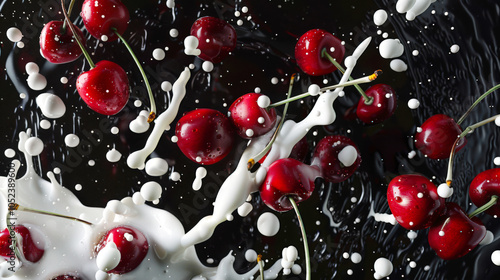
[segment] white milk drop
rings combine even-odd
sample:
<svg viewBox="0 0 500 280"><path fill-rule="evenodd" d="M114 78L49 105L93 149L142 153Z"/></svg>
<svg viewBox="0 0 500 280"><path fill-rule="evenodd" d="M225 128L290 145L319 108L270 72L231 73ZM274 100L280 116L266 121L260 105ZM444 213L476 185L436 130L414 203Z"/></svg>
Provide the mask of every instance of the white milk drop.
<svg viewBox="0 0 500 280"><path fill-rule="evenodd" d="M495 157L494 162L495 165L499 166L500 164L500 157Z"/></svg>
<svg viewBox="0 0 500 280"><path fill-rule="evenodd" d="M30 75L34 74L39 73L39 67L36 63L32 62L28 62L25 67L26 72L29 76Z"/></svg>
<svg viewBox="0 0 500 280"><path fill-rule="evenodd" d="M161 88L162 90L166 92L170 91L171 89L172 91L172 84L170 82L166 81L164 81L163 83L162 81Z"/></svg>
<svg viewBox="0 0 500 280"><path fill-rule="evenodd" d="M162 187L156 182L152 181L144 184L141 188L140 192L143 198L147 201L152 201L156 200L160 198L162 193Z"/></svg>
<svg viewBox="0 0 500 280"><path fill-rule="evenodd" d="M68 82L68 78L66 77L62 77L61 76L60 81L62 84L67 84Z"/></svg>
<svg viewBox="0 0 500 280"><path fill-rule="evenodd" d="M40 121L40 127L43 129L48 129L51 127L51 123L48 120L44 119Z"/></svg>
<svg viewBox="0 0 500 280"><path fill-rule="evenodd" d="M80 142L80 140L78 136L74 134L69 134L67 135L66 135L64 140L66 145L66 146L71 147L77 147Z"/></svg>
<svg viewBox="0 0 500 280"><path fill-rule="evenodd" d="M308 92L311 96L315 96L319 94L320 92L320 87L316 84L311 84L308 88Z"/></svg>
<svg viewBox="0 0 500 280"><path fill-rule="evenodd" d="M169 35L173 38L176 38L179 34L178 30L174 28L169 31Z"/></svg>
<svg viewBox="0 0 500 280"><path fill-rule="evenodd" d="M253 209L253 205L250 203L246 202L239 206L237 210L238 214L242 217L246 217Z"/></svg>
<svg viewBox="0 0 500 280"><path fill-rule="evenodd" d="M451 53L457 53L459 51L460 47L456 44L455 44L451 46L450 49Z"/></svg>
<svg viewBox="0 0 500 280"><path fill-rule="evenodd" d="M169 166L167 161L161 158L151 158L146 162L145 169L146 173L151 176L161 176L167 173Z"/></svg>
<svg viewBox="0 0 500 280"><path fill-rule="evenodd" d="M4 151L4 155L8 158L13 158L16 154L16 153L13 149L9 148Z"/></svg>
<svg viewBox="0 0 500 280"><path fill-rule="evenodd" d="M491 255L491 259L494 265L495 264L496 266L500 266L500 250L498 250L494 251Z"/></svg>
<svg viewBox="0 0 500 280"><path fill-rule="evenodd" d="M167 0L166 2L166 6L171 9L175 7L175 0Z"/></svg>
<svg viewBox="0 0 500 280"><path fill-rule="evenodd" d="M258 96L257 103L260 108L267 108L271 103L271 101L269 97L265 95Z"/></svg>
<svg viewBox="0 0 500 280"><path fill-rule="evenodd" d="M108 271L114 269L119 263L121 259L121 255L114 242L108 242L105 247L101 249L97 255L96 260L97 266L100 270L104 271Z"/></svg>
<svg viewBox="0 0 500 280"><path fill-rule="evenodd" d="M140 205L144 204L146 200L143 197L140 192L135 192L132 196L132 200L136 205Z"/></svg>
<svg viewBox="0 0 500 280"><path fill-rule="evenodd" d="M141 114L142 115L138 115L135 119L130 122L129 127L132 132L139 134L148 131L150 125L147 121L147 117Z"/></svg>
<svg viewBox="0 0 500 280"><path fill-rule="evenodd" d="M411 261L409 264L410 267L412 268L416 268L417 267L417 263L415 261Z"/></svg>
<svg viewBox="0 0 500 280"><path fill-rule="evenodd" d="M22 32L17 28L16 27L12 27L8 29L6 33L8 39L12 42L18 42L22 40L23 36Z"/></svg>
<svg viewBox="0 0 500 280"><path fill-rule="evenodd" d="M486 234L482 241L478 244L481 245L487 245L494 241L494 235L491 231L487 230Z"/></svg>
<svg viewBox="0 0 500 280"><path fill-rule="evenodd" d="M497 117L495 120L495 124L500 127L500 117Z"/></svg>
<svg viewBox="0 0 500 280"><path fill-rule="evenodd" d="M155 60L160 61L164 59L165 57L165 52L164 50L160 48L156 48L155 50L154 48L152 55Z"/></svg>
<svg viewBox="0 0 500 280"><path fill-rule="evenodd" d="M416 231L411 230L407 233L407 237L411 240L414 240L418 235Z"/></svg>
<svg viewBox="0 0 500 280"><path fill-rule="evenodd" d="M81 191L82 189L82 185L80 184L76 184L74 188L75 188L76 191Z"/></svg>
<svg viewBox="0 0 500 280"><path fill-rule="evenodd" d="M170 178L173 181L178 181L182 178L181 177L180 173L176 172L172 172Z"/></svg>
<svg viewBox="0 0 500 280"><path fill-rule="evenodd" d="M403 72L407 70L408 68L407 64L402 60L400 59L394 59L390 62L390 66L393 71L398 72Z"/></svg>
<svg viewBox="0 0 500 280"><path fill-rule="evenodd" d="M184 40L184 47L185 47L184 51L186 55L190 55L197 56L201 54L201 50L197 48L199 44L197 37L190 35L192 36L187 36Z"/></svg>
<svg viewBox="0 0 500 280"><path fill-rule="evenodd" d="M396 4L396 9L398 13L405 13L412 8L415 3L415 0L398 0Z"/></svg>
<svg viewBox="0 0 500 280"><path fill-rule="evenodd" d="M339 152L338 157L339 160L344 166L349 167L356 161L358 154L356 148L350 145L349 145L345 147Z"/></svg>
<svg viewBox="0 0 500 280"><path fill-rule="evenodd" d="M250 249L245 252L245 258L247 262L253 262L257 261L258 254L257 254L255 250L251 249Z"/></svg>
<svg viewBox="0 0 500 280"><path fill-rule="evenodd" d="M413 98L408 101L408 107L411 109L417 109L420 105L420 103L418 99L414 98Z"/></svg>
<svg viewBox="0 0 500 280"><path fill-rule="evenodd" d="M207 72L207 73L211 72L214 68L214 66L212 62L208 61L204 61L202 64L202 67L203 71Z"/></svg>
<svg viewBox="0 0 500 280"><path fill-rule="evenodd" d="M392 265L391 261L385 258L380 258L375 261L374 265L375 273L374 275L375 279L380 279L388 276L392 273L393 269L393 265Z"/></svg>
<svg viewBox="0 0 500 280"><path fill-rule="evenodd" d="M360 254L356 252L354 253L352 253L351 257L351 261L356 264L361 262L362 258L361 254Z"/></svg>
<svg viewBox="0 0 500 280"><path fill-rule="evenodd" d="M446 199L447 198L451 197L451 196L453 193L453 188L449 186L445 183L443 183L438 186L437 192L439 196Z"/></svg>
<svg viewBox="0 0 500 280"><path fill-rule="evenodd" d="M193 190L198 190L201 188L202 184L202 180L207 174L207 170L203 167L198 167L195 173L195 178L192 185Z"/></svg>
<svg viewBox="0 0 500 280"><path fill-rule="evenodd" d="M60 118L64 115L66 111L66 107L62 99L58 96L54 94L50 93L43 93L38 95L36 99L37 106L39 107L43 115L49 118L54 119Z"/></svg>
<svg viewBox="0 0 500 280"><path fill-rule="evenodd" d="M119 133L119 128L114 126L114 127L111 128L110 131L112 134L116 134L115 135Z"/></svg>
<svg viewBox="0 0 500 280"><path fill-rule="evenodd" d="M114 148L110 150L106 153L106 159L110 162L114 163L119 161L122 156L122 154Z"/></svg>
<svg viewBox="0 0 500 280"><path fill-rule="evenodd" d="M109 274L101 270L98 270L95 275L95 280L108 280L110 278Z"/></svg>
<svg viewBox="0 0 500 280"><path fill-rule="evenodd" d="M399 40L400 39L386 39L380 43L379 48L379 52L382 57L387 59L394 58L398 57L402 55L404 51L404 47Z"/></svg>
<svg viewBox="0 0 500 280"><path fill-rule="evenodd" d="M28 76L27 81L28 86L33 90L39 91L37 90L42 90L47 86L47 82L46 78L42 75L38 73L35 73Z"/></svg>
<svg viewBox="0 0 500 280"><path fill-rule="evenodd" d="M29 137L25 142L24 147L27 153L31 156L37 156L43 151L44 145L41 139L40 139L36 137Z"/></svg>
<svg viewBox="0 0 500 280"><path fill-rule="evenodd" d="M263 235L268 237L273 236L277 234L280 228L280 222L276 215L270 212L264 212L258 219L257 224L257 228L259 232Z"/></svg>
<svg viewBox="0 0 500 280"><path fill-rule="evenodd" d="M277 84L279 82L278 78L274 77L271 79L271 83L273 84Z"/></svg>
<svg viewBox="0 0 500 280"><path fill-rule="evenodd" d="M417 16L421 14L429 7L431 3L437 1L435 0L416 0L413 6L408 10L406 15L406 19L410 21L414 20Z"/></svg>
<svg viewBox="0 0 500 280"><path fill-rule="evenodd" d="M374 13L373 18L374 23L378 26L383 25L386 21L388 17L386 10L380 9Z"/></svg>

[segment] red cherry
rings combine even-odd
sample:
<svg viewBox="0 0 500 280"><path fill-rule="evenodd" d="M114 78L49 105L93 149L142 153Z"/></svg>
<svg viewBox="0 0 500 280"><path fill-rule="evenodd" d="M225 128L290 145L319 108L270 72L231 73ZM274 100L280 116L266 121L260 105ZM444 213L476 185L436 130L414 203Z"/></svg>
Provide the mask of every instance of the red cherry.
<svg viewBox="0 0 500 280"><path fill-rule="evenodd" d="M113 29L115 29L119 34L123 34L127 28L130 17L127 7L119 0L101 0L97 1L93 0L85 0L82 6L81 15L84 24L89 33L94 37L98 39L102 39L102 35L107 36L107 41L113 41L118 38Z"/></svg>
<svg viewBox="0 0 500 280"><path fill-rule="evenodd" d="M430 180L423 176L419 175L402 175L394 178L389 184L387 192L387 200L392 213L400 225L409 230L417 230L426 228L432 225L435 220L443 213L445 205L445 200L438 195L436 186Z"/></svg>
<svg viewBox="0 0 500 280"><path fill-rule="evenodd" d="M476 217L470 219L464 211L457 204L449 202L451 203L446 203L446 209L444 214L430 227L428 235L428 241L430 246L440 258L447 260L456 259L462 257L473 249L482 241L486 234L486 228L482 223L480 219Z"/></svg>
<svg viewBox="0 0 500 280"><path fill-rule="evenodd" d="M462 132L462 130L458 124L450 117L442 114L437 114L426 120L421 126L421 131L415 134L415 147L423 153L423 154L432 159L445 159L449 157L453 145L457 138ZM466 139L462 138L458 143L456 149L457 153L466 143Z"/></svg>
<svg viewBox="0 0 500 280"><path fill-rule="evenodd" d="M226 116L217 110L209 109L198 109L187 113L178 121L175 132L178 139L177 143L181 151L190 159L201 164L209 165L217 162L223 159L231 150L235 139L234 130L230 121Z"/></svg>
<svg viewBox="0 0 500 280"><path fill-rule="evenodd" d="M68 26L63 31L63 21L51 21L45 25L41 32L39 41L41 52L44 58L48 60L49 62L58 64L71 62L74 61L81 56L82 52L77 42L73 37L73 34ZM74 26L74 27L81 42L85 45L85 39L82 32L78 27Z"/></svg>
<svg viewBox="0 0 500 280"><path fill-rule="evenodd" d="M361 161L359 150L353 141L347 137L339 135L330 135L332 136L327 136L320 140L316 146L312 157L312 161L311 165L315 165L319 167L323 178L330 182L338 183L344 181L350 177L360 165ZM346 167L339 159L339 155L347 146L350 149L354 148L357 154L353 163Z"/></svg>
<svg viewBox="0 0 500 280"><path fill-rule="evenodd" d="M97 245L95 250L97 253L106 246L107 242L113 242L119 251L121 256L120 261L116 267L107 273L123 274L134 270L143 260L148 252L149 246L148 242L143 233L132 227L126 226L120 226L110 230L105 234Z"/></svg>
<svg viewBox="0 0 500 280"><path fill-rule="evenodd" d="M370 124L378 123L382 122L386 120L394 114L397 104L397 99L396 94L394 90L391 86L384 84L377 84L372 86L365 91L366 95L373 98L372 104L367 105L365 102L365 98L361 96L356 110L356 114L359 119L365 123Z"/></svg>
<svg viewBox="0 0 500 280"><path fill-rule="evenodd" d="M16 234L17 242L17 246L22 245L22 252L25 258L29 261L34 263L39 261L42 257L44 253L44 250L38 247L33 240L29 229L22 225L19 225L14 228ZM10 235L9 229L5 228L0 234L0 254L4 259L8 260L12 254L10 247L12 243Z"/></svg>
<svg viewBox="0 0 500 280"><path fill-rule="evenodd" d="M123 68L113 62L104 60L96 64L94 68L81 74L78 78L76 83L76 87L81 97L88 106L93 110L101 114L108 115L112 115L117 113L123 109L127 102L129 97L129 84L127 76Z"/></svg>
<svg viewBox="0 0 500 280"><path fill-rule="evenodd" d="M230 52L234 50L236 46L236 41L237 37L235 29L225 21L214 17L207 16L198 19L194 22L191 28L190 34L198 39L199 43L198 47L201 51L200 58L214 63L218 63L228 56Z"/></svg>
<svg viewBox="0 0 500 280"><path fill-rule="evenodd" d="M255 93L249 93L240 97L233 102L229 109L229 116L236 129L236 131L242 138L249 139L263 135L272 129L276 122L276 111L274 108L266 109L260 107L257 103L258 98L263 95Z"/></svg>
<svg viewBox="0 0 500 280"><path fill-rule="evenodd" d="M480 207L489 202L494 194L495 195L500 197L500 168L494 168L482 172L475 177L471 183L469 190L469 195L472 201L476 206ZM500 216L500 203L497 200L496 204L484 211L493 216Z"/></svg>
<svg viewBox="0 0 500 280"><path fill-rule="evenodd" d="M322 50L324 49L339 63L341 63L344 57L345 52L345 48L337 37L330 33L321 29L311 29L300 37L295 47L295 57L298 65L302 70L304 72L309 75L316 76L324 75L332 72L337 69L327 58L322 56Z"/></svg>
<svg viewBox="0 0 500 280"><path fill-rule="evenodd" d="M260 195L264 203L276 211L283 212L294 208L287 197L291 197L298 203L309 198L314 190L314 180L321 174L316 166L310 166L294 159L288 158L284 158L276 161L269 166L268 169L265 181L260 188Z"/></svg>
<svg viewBox="0 0 500 280"><path fill-rule="evenodd" d="M57 276L51 279L54 280L83 280L79 277L70 275L61 275Z"/></svg>

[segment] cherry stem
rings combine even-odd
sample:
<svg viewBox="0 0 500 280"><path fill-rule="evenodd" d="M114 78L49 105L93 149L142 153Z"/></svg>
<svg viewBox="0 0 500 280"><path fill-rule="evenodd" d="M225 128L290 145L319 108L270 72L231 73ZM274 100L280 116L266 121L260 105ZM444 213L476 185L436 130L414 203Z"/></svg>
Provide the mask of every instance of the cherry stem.
<svg viewBox="0 0 500 280"><path fill-rule="evenodd" d="M271 148L278 135L281 128L284 122L286 114L288 109L289 103L286 103L283 111L283 115L270 141L262 151L258 154L249 160L247 164L247 169L250 171L255 165L258 161L264 157ZM290 80L289 89L287 95L287 99L290 97L294 82L296 75L295 73L291 76Z"/></svg>
<svg viewBox="0 0 500 280"><path fill-rule="evenodd" d="M78 37L78 33L76 33L76 31L71 21L70 20L67 12L64 5L64 0L61 0L62 10L65 17L65 20L70 28L76 41L89 64L91 68L95 68L95 65L90 56Z"/></svg>
<svg viewBox="0 0 500 280"><path fill-rule="evenodd" d="M22 206L18 204L14 203L10 210L14 210L27 212L39 214L46 215L63 218L80 222L92 226L93 224L87 221L77 218L64 215L46 211L34 209L27 207Z"/></svg>
<svg viewBox="0 0 500 280"><path fill-rule="evenodd" d="M457 122L458 125L460 125L471 112L479 103L491 93L496 90L500 88L500 84L498 84L487 91L476 100L469 108L464 114Z"/></svg>
<svg viewBox="0 0 500 280"><path fill-rule="evenodd" d="M259 254L257 257L257 261L259 266L259 270L261 279L264 280L264 267L262 263L262 255Z"/></svg>
<svg viewBox="0 0 500 280"><path fill-rule="evenodd" d="M469 216L469 218L471 218L487 210L491 207L496 204L498 200L498 196L496 195L492 195L490 201L478 208L467 216Z"/></svg>
<svg viewBox="0 0 500 280"><path fill-rule="evenodd" d="M320 93L324 93L330 90L342 87L350 86L359 84L372 82L374 80L380 75L382 71L380 70L376 70L373 74L347 82L333 85L326 87L320 89ZM268 108L277 107L306 97L312 95L308 92L301 94L272 104L268 106Z"/></svg>
<svg viewBox="0 0 500 280"><path fill-rule="evenodd" d="M70 3L70 5L68 9L68 12L67 12L69 16L71 15L73 7L74 6L75 0L71 0ZM62 30L63 31L62 34L65 34L66 33L66 29L67 21L65 21L67 20L63 21Z"/></svg>
<svg viewBox="0 0 500 280"><path fill-rule="evenodd" d="M150 84L147 77L145 72L140 62L134 52L130 46L117 30L116 28L111 28L114 32L120 39L126 47L132 57L138 68L142 76L147 89L148 94L150 101L151 112L149 114L148 119L148 123L152 122L155 119L156 115L156 106Z"/></svg>
<svg viewBox="0 0 500 280"><path fill-rule="evenodd" d="M459 141L477 128L494 121L498 118L500 117L500 114L498 114L468 127L458 136L453 145L450 154L447 172L446 183L449 187L450 185L451 187L453 174L452 175L453 163L456 152L456 148L458 144Z"/></svg>
<svg viewBox="0 0 500 280"><path fill-rule="evenodd" d="M304 224L299 210L297 204L293 198L289 196L290 197L288 197L296 213L301 231L303 240L305 253L306 271L306 280L310 280L311 278L311 263L310 259L309 248L306 233Z"/></svg>
<svg viewBox="0 0 500 280"><path fill-rule="evenodd" d="M327 51L325 47L321 52L322 57L326 57L337 69L343 73L345 73L345 70ZM371 105L373 102L373 98L368 96L361 88L359 85L354 85L355 87L365 100L364 103L367 105ZM353 78L349 76L349 80L353 80Z"/></svg>

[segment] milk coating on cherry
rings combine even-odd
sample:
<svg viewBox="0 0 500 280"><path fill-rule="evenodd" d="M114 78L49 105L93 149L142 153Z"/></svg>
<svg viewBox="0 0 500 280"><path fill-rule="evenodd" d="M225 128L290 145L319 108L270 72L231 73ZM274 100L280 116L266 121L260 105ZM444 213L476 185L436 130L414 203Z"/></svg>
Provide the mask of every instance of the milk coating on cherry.
<svg viewBox="0 0 500 280"><path fill-rule="evenodd" d="M295 57L298 65L304 73L313 76L319 76L331 73L338 68L330 62L326 57L323 57L322 52L324 50L334 58L335 58L338 63L341 63L345 54L345 48L340 39L339 39L331 33L321 29L312 29L303 34L299 39L295 47Z"/></svg>
<svg viewBox="0 0 500 280"><path fill-rule="evenodd" d="M421 130L415 134L415 147L426 156L432 159L445 159L449 157L453 146L457 138L462 132L462 130L455 120L448 116L443 114L436 114L427 119L421 126ZM462 137L457 144L456 151L458 151L464 147L466 143L466 139Z"/></svg>
<svg viewBox="0 0 500 280"><path fill-rule="evenodd" d="M492 168L484 171L478 174L473 180L470 185L469 190L469 196L474 204L479 207L483 206L491 200L492 196L500 197L500 168ZM493 216L500 216L500 204L497 199L496 203L486 210L485 212Z"/></svg>
<svg viewBox="0 0 500 280"><path fill-rule="evenodd" d="M73 37L73 34L71 30L68 26L63 27L63 21L53 21L47 22L41 31L39 41L41 53L49 62L59 64L73 62L81 56L82 52L78 44ZM81 30L75 26L77 35L84 45L85 43L85 38Z"/></svg>
<svg viewBox="0 0 500 280"><path fill-rule="evenodd" d="M85 27L92 36L98 39L106 39L106 41L113 41L119 38L115 33L115 29L119 34L123 34L127 28L130 17L127 7L119 0L101 0L97 1L93 0L85 0L82 4L81 15Z"/></svg>
<svg viewBox="0 0 500 280"><path fill-rule="evenodd" d="M228 114L239 136L246 139L251 139L263 135L272 129L276 123L277 117L276 110L273 108L261 108L256 101L263 95L256 93L248 93L236 99L229 108L229 112Z"/></svg>
<svg viewBox="0 0 500 280"><path fill-rule="evenodd" d="M218 63L228 56L230 52L234 50L236 46L237 38L236 32L234 28L224 20L210 16L206 16L198 19L194 22L191 28L190 34L198 39L198 47L202 52L197 56L204 60L214 63Z"/></svg>
<svg viewBox="0 0 500 280"><path fill-rule="evenodd" d="M43 257L44 249L37 246L33 240L30 230L23 225L18 225L14 227L15 237L17 239L16 246L20 246L22 243L22 248L20 248L25 259L30 262L35 263L39 261ZM12 254L12 249L10 246L12 245L11 238L11 233L8 228L7 228L0 232L0 255L6 260L8 260Z"/></svg>
<svg viewBox="0 0 500 280"><path fill-rule="evenodd" d="M391 180L388 186L387 193L387 200L392 213L400 225L409 230L417 230L424 229L432 225L440 216L443 212L445 207L445 200L438 195L436 185L424 176L416 174L400 175Z"/></svg>

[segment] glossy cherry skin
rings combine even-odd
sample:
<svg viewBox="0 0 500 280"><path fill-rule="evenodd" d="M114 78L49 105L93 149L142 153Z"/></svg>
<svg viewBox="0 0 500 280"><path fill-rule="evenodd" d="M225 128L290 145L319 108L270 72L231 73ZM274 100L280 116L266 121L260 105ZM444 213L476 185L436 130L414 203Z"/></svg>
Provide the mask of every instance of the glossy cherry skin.
<svg viewBox="0 0 500 280"><path fill-rule="evenodd" d="M347 137L339 135L331 135L325 137L319 141L313 153L311 165L315 165L319 167L323 178L327 181L337 183L347 180L357 169L361 163L361 156L357 147L353 141ZM339 159L339 153L348 146L354 147L357 153L354 163L349 166L344 166Z"/></svg>
<svg viewBox="0 0 500 280"><path fill-rule="evenodd" d="M319 169L314 166L310 166L294 159L288 158L277 160L268 167L266 178L260 189L260 195L264 203L272 209L279 212L287 211L294 208L288 198L291 197L298 203L307 199L310 197L315 188L314 181L320 174Z"/></svg>
<svg viewBox="0 0 500 280"><path fill-rule="evenodd" d="M291 158L304 162L306 158L309 153L309 144L306 137L303 137L300 141L295 144L289 156Z"/></svg>
<svg viewBox="0 0 500 280"><path fill-rule="evenodd" d="M200 57L201 59L215 63L220 63L232 51L236 48L237 37L235 29L225 21L211 16L207 16L198 19L194 22L191 28L190 34L198 39L199 43L198 47L201 51Z"/></svg>
<svg viewBox="0 0 500 280"><path fill-rule="evenodd" d="M500 168L494 168L482 172L475 177L471 183L469 190L469 195L473 203L478 207L480 207L490 201L493 195L500 197ZM500 203L498 200L495 204L486 210L485 212L493 216L500 216Z"/></svg>
<svg viewBox="0 0 500 280"><path fill-rule="evenodd" d="M266 109L260 107L257 103L258 98L263 95L256 93L249 93L240 97L233 102L229 109L229 117L236 129L236 131L242 138L249 139L263 135L273 128L277 119L276 110L273 108Z"/></svg>
<svg viewBox="0 0 500 280"><path fill-rule="evenodd" d="M344 58L345 52L345 47L342 45L341 40L332 34L322 29L312 29L302 35L299 39L295 47L295 56L298 66L307 74L313 76L318 76L331 73L337 69L327 58L322 56L322 50L324 49L340 64Z"/></svg>
<svg viewBox="0 0 500 280"><path fill-rule="evenodd" d="M365 98L363 97L360 98L356 111L357 117L363 122L369 124L373 124L382 122L386 120L391 117L394 113L396 109L397 105L397 98L396 94L394 90L391 86L384 84L377 84L372 86L365 91L366 95L373 98L373 102L368 106L365 102Z"/></svg>
<svg viewBox="0 0 500 280"><path fill-rule="evenodd" d="M430 246L436 253L439 257L445 260L450 260L459 258L465 255L477 246L483 239L486 235L487 230L478 217L473 217L471 220L464 211L455 203L450 202L446 204L446 209L443 215L439 217L437 221L429 228L428 237L428 241Z"/></svg>
<svg viewBox="0 0 500 280"><path fill-rule="evenodd" d="M105 234L97 245L95 249L97 253L106 246L107 242L114 242L120 253L121 257L120 261L116 267L107 273L123 274L134 270L143 260L148 252L149 246L147 239L141 231L129 226L120 226L110 230ZM131 236L132 238L131 242L127 238Z"/></svg>
<svg viewBox="0 0 500 280"><path fill-rule="evenodd" d="M92 36L98 39L103 39L103 35L107 37L107 41L113 41L119 38L118 37L112 28L116 29L119 34L123 34L127 28L130 17L127 7L119 0L85 0L82 6L81 15L85 27Z"/></svg>
<svg viewBox="0 0 500 280"><path fill-rule="evenodd" d="M223 159L232 149L235 139L234 129L229 119L219 111L211 109L198 109L187 113L177 122L175 133L178 139L177 143L181 151L190 159L195 162L206 165L213 164Z"/></svg>
<svg viewBox="0 0 500 280"><path fill-rule="evenodd" d="M462 129L456 123L453 119L446 115L442 114L437 114L426 120L421 126L421 131L415 134L415 145L418 150L431 159L444 159L449 158L452 147L458 136L462 133ZM464 147L467 139L463 138L457 143L456 152L457 152Z"/></svg>
<svg viewBox="0 0 500 280"><path fill-rule="evenodd" d="M35 263L39 261L42 257L44 253L44 250L38 247L33 240L30 233L29 229L22 225L17 225L19 226L15 226L14 230L16 234L17 242L17 246L22 245L22 252L25 258L29 261ZM12 243L11 242L9 229L5 228L0 234L0 254L4 259L8 260L11 255L11 248L9 247Z"/></svg>
<svg viewBox="0 0 500 280"><path fill-rule="evenodd" d="M445 206L445 200L438 195L436 186L430 180L425 177L420 175L413 174L411 175L399 175L390 181L387 191L387 200L392 213L400 225L409 230L417 230L424 229L432 225L437 218L443 213Z"/></svg>
<svg viewBox="0 0 500 280"><path fill-rule="evenodd" d="M128 101L130 92L129 83L126 73L119 65L110 61L103 60L96 64L95 68L92 69L81 74L78 78L76 83L76 87L82 99L90 108L98 113L106 115L113 115L121 111Z"/></svg>
<svg viewBox="0 0 500 280"><path fill-rule="evenodd" d="M63 28L63 21L49 21L43 28L41 32L39 41L41 53L43 57L52 63L59 64L66 63L74 61L81 56L82 52L78 44L74 38L71 30L67 25L64 31ZM78 27L74 26L78 37L82 44L85 44L86 39L84 37L82 32Z"/></svg>
<svg viewBox="0 0 500 280"><path fill-rule="evenodd" d="M82 280L82 278L76 276L70 275L61 275L57 276L51 279L54 280Z"/></svg>

